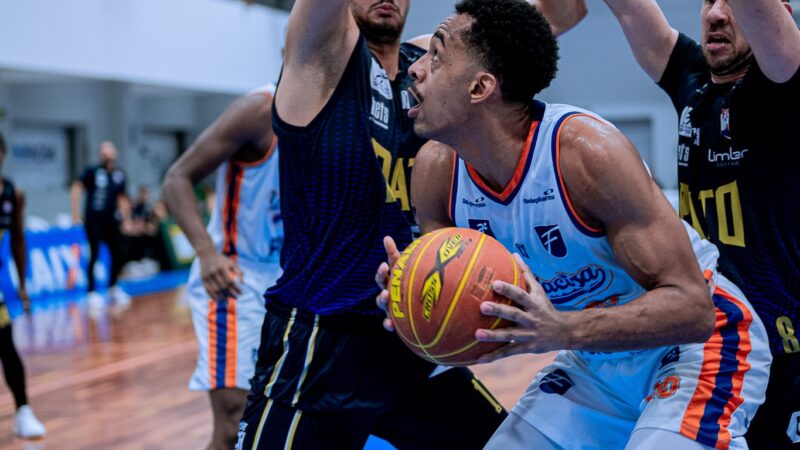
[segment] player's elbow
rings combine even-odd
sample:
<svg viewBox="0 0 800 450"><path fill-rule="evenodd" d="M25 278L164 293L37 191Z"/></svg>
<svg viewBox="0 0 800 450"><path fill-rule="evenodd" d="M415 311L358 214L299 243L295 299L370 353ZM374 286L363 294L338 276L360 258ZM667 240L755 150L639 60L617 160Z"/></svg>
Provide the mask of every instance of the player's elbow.
<svg viewBox="0 0 800 450"><path fill-rule="evenodd" d="M705 283L692 290L690 294L692 299L692 306L688 311L691 315L691 326L687 328L686 333L687 341L692 342L706 342L711 336L715 327L716 319L715 308Z"/></svg>

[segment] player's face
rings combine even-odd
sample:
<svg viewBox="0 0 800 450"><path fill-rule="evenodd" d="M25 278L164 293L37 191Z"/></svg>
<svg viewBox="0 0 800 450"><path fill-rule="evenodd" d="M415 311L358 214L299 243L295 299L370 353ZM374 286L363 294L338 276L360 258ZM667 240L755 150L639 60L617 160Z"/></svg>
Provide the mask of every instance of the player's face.
<svg viewBox="0 0 800 450"><path fill-rule="evenodd" d="M101 164L108 168L113 168L117 157L117 152L115 147L112 143L108 142L104 142L101 146L100 153Z"/></svg>
<svg viewBox="0 0 800 450"><path fill-rule="evenodd" d="M705 0L701 11L702 27L702 47L705 58L712 72L717 75L724 75L733 74L743 69L750 63L752 56L752 51L737 24L727 0Z"/></svg>
<svg viewBox="0 0 800 450"><path fill-rule="evenodd" d="M418 103L408 113L410 118L414 119L414 131L420 137L439 140L448 143L452 142L451 136L463 130L471 105L470 91L476 76L481 69L476 63L462 37L464 31L468 31L473 19L464 15L454 15L442 22L432 37L427 53L409 68L409 74L415 81L409 91Z"/></svg>
<svg viewBox="0 0 800 450"><path fill-rule="evenodd" d="M353 16L360 29L368 40L380 42L394 42L399 40L404 27L409 8L409 0L351 0L350 7Z"/></svg>

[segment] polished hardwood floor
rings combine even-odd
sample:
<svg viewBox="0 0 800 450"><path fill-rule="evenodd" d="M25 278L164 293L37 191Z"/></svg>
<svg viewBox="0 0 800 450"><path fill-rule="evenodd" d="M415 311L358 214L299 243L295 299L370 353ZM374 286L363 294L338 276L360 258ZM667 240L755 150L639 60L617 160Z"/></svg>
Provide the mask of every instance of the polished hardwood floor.
<svg viewBox="0 0 800 450"><path fill-rule="evenodd" d="M112 308L91 318L82 299L59 302L36 311L32 317L18 317L14 323L15 340L26 365L30 403L48 430L47 438L36 441L25 441L12 436L13 400L5 385L0 386L0 449L120 449L129 450L152 449L202 449L209 439L211 418L205 393L190 392L186 386L194 366L197 349L188 308L182 300L181 290L135 298L129 310L119 311ZM511 407L540 368L552 359L552 355L523 355L473 369L506 407Z"/></svg>

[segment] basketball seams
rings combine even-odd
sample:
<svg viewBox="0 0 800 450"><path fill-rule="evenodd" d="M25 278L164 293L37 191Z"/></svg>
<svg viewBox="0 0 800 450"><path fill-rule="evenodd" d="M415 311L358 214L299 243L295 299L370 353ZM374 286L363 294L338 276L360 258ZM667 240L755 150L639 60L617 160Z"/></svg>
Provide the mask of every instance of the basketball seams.
<svg viewBox="0 0 800 450"><path fill-rule="evenodd" d="M448 310L436 335L432 341L428 344L421 344L424 349L437 345L441 339L449 323L453 313L460 300L462 292L471 274L473 268L480 255L486 240L486 235L481 235L479 240L467 266L462 275L457 289L449 306Z"/></svg>
<svg viewBox="0 0 800 450"><path fill-rule="evenodd" d="M420 248L418 248L419 252L413 262L413 263L408 280L408 289L406 290L407 304L407 311L409 324L417 344L414 344L412 340L403 337L407 342L416 347L421 349L431 360L435 359L422 346L414 321L412 296L413 289L416 273L426 251L436 240L439 236L449 230L449 228L443 228L430 237L429 241Z"/></svg>

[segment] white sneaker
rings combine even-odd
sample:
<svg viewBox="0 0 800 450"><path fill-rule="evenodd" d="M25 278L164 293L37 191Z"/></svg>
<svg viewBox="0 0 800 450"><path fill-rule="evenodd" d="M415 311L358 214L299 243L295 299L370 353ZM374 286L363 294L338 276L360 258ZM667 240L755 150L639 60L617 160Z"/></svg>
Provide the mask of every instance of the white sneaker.
<svg viewBox="0 0 800 450"><path fill-rule="evenodd" d="M105 306L105 298L100 294L95 291L90 291L87 296L87 301L89 309L102 310Z"/></svg>
<svg viewBox="0 0 800 450"><path fill-rule="evenodd" d="M36 417L29 405L24 405L17 410L14 421L13 430L16 435L24 439L31 439L42 438L46 433L46 429L42 422Z"/></svg>
<svg viewBox="0 0 800 450"><path fill-rule="evenodd" d="M110 289L109 293L111 298L117 306L126 307L130 306L131 302L131 296L123 290L117 285L113 285Z"/></svg>

